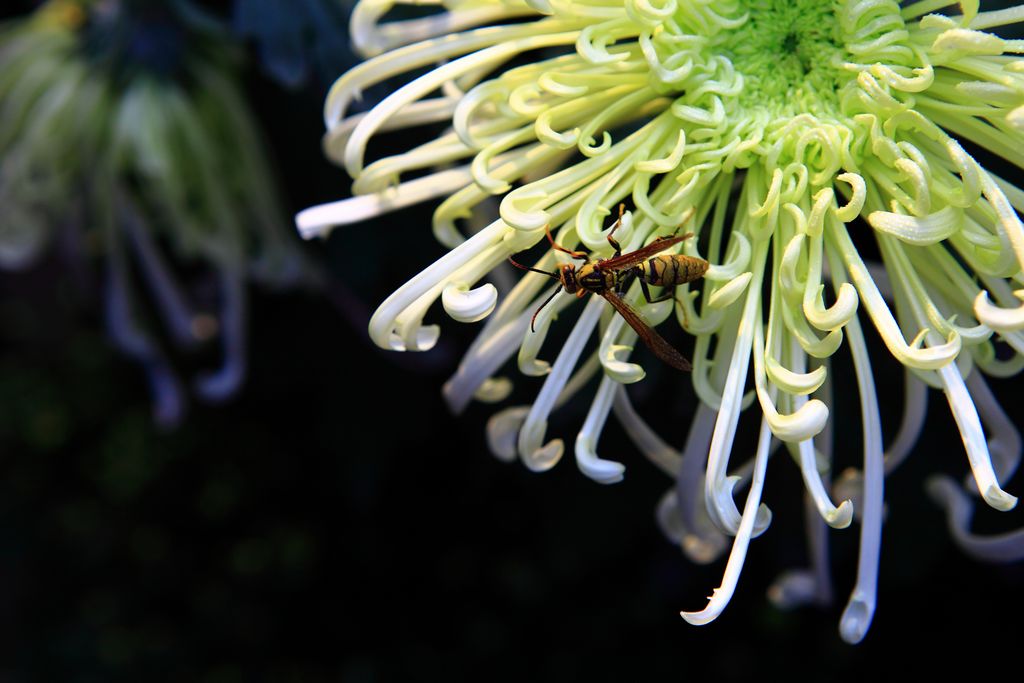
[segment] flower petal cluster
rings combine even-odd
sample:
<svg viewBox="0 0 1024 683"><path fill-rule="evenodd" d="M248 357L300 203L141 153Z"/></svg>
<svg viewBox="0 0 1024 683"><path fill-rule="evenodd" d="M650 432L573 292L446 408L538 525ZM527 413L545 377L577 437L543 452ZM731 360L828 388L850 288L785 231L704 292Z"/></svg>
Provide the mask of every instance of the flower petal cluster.
<svg viewBox="0 0 1024 683"><path fill-rule="evenodd" d="M15 268L30 266L58 236L76 246L74 256L87 260L100 255L105 272L105 315L113 343L144 367L152 388L156 421L171 426L184 415L185 393L165 351L144 324L133 272L140 275L174 344L190 350L216 338L222 342L223 366L198 378L194 389L204 400L224 400L238 389L245 376L246 281L251 278L282 286L303 277L300 253L289 235L255 124L238 89L217 27L181 3L90 2L83 0L50 0L32 16L1 27L0 46L0 267ZM212 282L219 313L202 312L178 278L183 269L197 270Z"/></svg>
<svg viewBox="0 0 1024 683"><path fill-rule="evenodd" d="M989 391L984 377L1012 377L1024 367L1024 190L978 162L977 157L1000 158L1007 168L1024 166L1024 41L1000 36L1024 24L1024 5L983 11L978 2L912 2L888 0L436 0L437 13L406 19L394 0L362 0L352 16L352 39L370 59L338 79L326 103L325 151L354 177L353 198L302 212L296 222L306 238L326 234L331 227L436 198L433 233L451 251L389 296L370 321L370 337L383 348L423 352L438 339L439 327L423 321L437 299L455 321L487 323L443 393L456 412L473 400L503 401L511 381L496 374L513 357L520 373L545 380L533 404L503 409L487 428L494 452L542 472L560 461L565 444L545 436L550 412L599 380L587 417L575 441L574 454L582 473L604 484L621 480L625 466L597 455L600 433L612 411L645 455L677 481L658 509L664 528L693 560L711 562L732 543L723 581L705 608L682 616L695 625L718 617L734 592L750 540L767 528L772 514L760 500L769 456L781 445L799 466L816 519L812 570L784 577L771 592L783 604L817 601L829 594L824 545L824 527L845 528L859 514L860 553L857 579L840 623L841 635L852 643L864 637L874 613L882 525L884 476L908 454L923 426L928 387L941 391L963 439L975 493L996 510L1011 510L1018 500L1002 488L1019 463L1020 438ZM561 296L530 319L553 285L542 273L528 273L503 298L488 277L512 255L543 242L548 225L562 246L607 257L609 216L621 202L631 207L616 235L627 251L674 232L692 210L682 252L711 262L703 281L678 287L673 301L648 305L635 286L626 297L653 326L673 320L694 339L692 391L701 400L680 453L649 428L631 404L623 386L643 380L645 369L631 357L637 335L595 295L567 322L575 297ZM841 350L853 359L862 426L863 466L832 481L832 363ZM905 414L899 431L886 448L864 326L871 325L906 372ZM931 492L948 507L957 540L980 556L1024 555L1021 536L982 540L969 533L971 499L951 481L935 480ZM439 136L400 154L368 161L370 141L385 132L441 124ZM737 464L733 446L741 412L756 405L762 421L754 458ZM408 78L366 112L354 111L362 92L401 76ZM553 362L541 358L545 339L558 318L572 329ZM550 271L565 256L548 249L535 266ZM740 487L748 488L742 507L735 500Z"/></svg>

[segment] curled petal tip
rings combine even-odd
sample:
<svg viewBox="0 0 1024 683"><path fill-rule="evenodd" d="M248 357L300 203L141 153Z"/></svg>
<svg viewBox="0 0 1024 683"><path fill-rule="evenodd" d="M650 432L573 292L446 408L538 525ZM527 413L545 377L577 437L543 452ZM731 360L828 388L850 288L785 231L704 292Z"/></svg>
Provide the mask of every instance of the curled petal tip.
<svg viewBox="0 0 1024 683"><path fill-rule="evenodd" d="M708 624L715 620L719 615L720 611L711 609L710 604L709 607L703 610L694 612L689 612L681 611L680 615L689 624L698 626ZM709 599L714 600L713 596Z"/></svg>
<svg viewBox="0 0 1024 683"><path fill-rule="evenodd" d="M322 212L317 206L304 210L298 213L295 218L295 223L297 230L302 238L306 240L311 240L318 237L325 237L334 229L335 225L324 221L322 217Z"/></svg>
<svg viewBox="0 0 1024 683"><path fill-rule="evenodd" d="M555 466L561 458L564 452L564 443L562 439L553 439L543 446L528 453L522 454L524 463L531 471L538 472L543 472L548 470Z"/></svg>
<svg viewBox="0 0 1024 683"><path fill-rule="evenodd" d="M1006 122L1018 132L1024 133L1024 105L1022 105L1009 112L1006 116Z"/></svg>
<svg viewBox="0 0 1024 683"><path fill-rule="evenodd" d="M765 532L770 525L773 518L773 514L767 504L761 503L758 508L751 536L756 538Z"/></svg>
<svg viewBox="0 0 1024 683"><path fill-rule="evenodd" d="M550 223L551 217L545 210L534 208L537 203L542 201L547 197L547 193L537 188L530 188L526 186L507 194L502 200L499 207L499 212L502 220L510 226L519 230L539 230ZM528 203L530 208L520 207L520 202Z"/></svg>
<svg viewBox="0 0 1024 683"><path fill-rule="evenodd" d="M228 400L237 394L244 379L242 374L230 370L226 372L221 371L202 374L195 379L195 390L203 400L213 403L220 403Z"/></svg>
<svg viewBox="0 0 1024 683"><path fill-rule="evenodd" d="M828 512L824 517L827 524L831 527L837 529L846 529L851 523L854 516L854 505L850 499L843 501L840 505L833 510Z"/></svg>
<svg viewBox="0 0 1024 683"><path fill-rule="evenodd" d="M536 403L530 408L518 433L517 446L517 451L522 461L527 468L535 472L543 472L553 467L561 458L564 452L564 442L560 439L553 439L545 443L547 423L543 418L539 418L535 414L540 404Z"/></svg>
<svg viewBox="0 0 1024 683"><path fill-rule="evenodd" d="M854 598L848 604L842 615L839 628L842 639L849 644L857 644L863 640L873 619L874 605L862 599Z"/></svg>
<svg viewBox="0 0 1024 683"><path fill-rule="evenodd" d="M768 598L778 609L792 609L807 605L819 603L819 588L815 578L809 571L790 571L779 577L766 593Z"/></svg>
<svg viewBox="0 0 1024 683"><path fill-rule="evenodd" d="M739 527L740 515L733 498L733 490L741 479L735 475L727 477L711 491L711 495L707 501L712 520L719 526L721 531L729 535L735 535Z"/></svg>
<svg viewBox="0 0 1024 683"><path fill-rule="evenodd" d="M776 437L783 441L794 443L805 441L818 435L827 425L829 414L829 408L823 402L817 399L811 399L791 414L785 415L776 414L769 419L772 430Z"/></svg>
<svg viewBox="0 0 1024 683"><path fill-rule="evenodd" d="M611 345L607 353L602 355L600 359L607 375L620 384L629 384L641 381L646 375L644 368L638 364L630 362L626 360L634 349L630 346L622 345Z"/></svg>
<svg viewBox="0 0 1024 683"><path fill-rule="evenodd" d="M601 460L595 463L591 463L588 467L581 466L581 470L587 477L600 484L613 484L618 483L624 480L625 465L613 461Z"/></svg>
<svg viewBox="0 0 1024 683"><path fill-rule="evenodd" d="M519 369L522 374L532 377L541 377L551 373L551 364L546 361L535 359L530 359L527 361L519 360Z"/></svg>
<svg viewBox="0 0 1024 683"><path fill-rule="evenodd" d="M401 342L401 347L395 350L414 351L418 351L423 352L428 351L436 345L440 336L440 326L436 325L418 325L414 333L410 335L412 343Z"/></svg>
<svg viewBox="0 0 1024 683"><path fill-rule="evenodd" d="M488 403L498 403L504 400L510 395L513 388L513 383L510 379L503 377L498 377L485 380L473 395L473 398L481 402Z"/></svg>
<svg viewBox="0 0 1024 683"><path fill-rule="evenodd" d="M496 306L498 295L497 289L492 284L488 283L470 290L465 284L450 284L443 289L442 296L442 304L446 312L457 321L467 323L477 322L489 316Z"/></svg>
<svg viewBox="0 0 1024 683"><path fill-rule="evenodd" d="M686 534L682 540L681 547L684 554L692 561L699 564L710 564L719 558L726 547L725 538L721 536L715 536L710 540L694 534Z"/></svg>
<svg viewBox="0 0 1024 683"><path fill-rule="evenodd" d="M517 443L520 430L529 412L529 407L519 406L504 410L494 415L488 420L486 428L486 437L489 449L495 457L505 462L511 462L515 460L517 452Z"/></svg>
<svg viewBox="0 0 1024 683"><path fill-rule="evenodd" d="M575 453L579 469L584 475L598 483L605 484L618 483L624 479L625 466L619 462L603 459L598 456L595 449L596 445L591 437L579 436L575 443Z"/></svg>
<svg viewBox="0 0 1024 683"><path fill-rule="evenodd" d="M748 271L734 278L711 294L708 301L708 307L714 310L721 310L727 308L737 301L746 289L754 274Z"/></svg>
<svg viewBox="0 0 1024 683"><path fill-rule="evenodd" d="M998 331L1009 330L1018 330L1024 327L1024 305L1013 308L1004 308L995 304L991 300L987 291L983 290L978 293L974 301L974 312L980 322ZM1017 290L1013 294L1024 302L1024 290Z"/></svg>
<svg viewBox="0 0 1024 683"><path fill-rule="evenodd" d="M1016 505L1018 501L1017 497L1008 494L997 486L990 486L982 494L984 499L988 505L997 510L1004 511L1012 510Z"/></svg>

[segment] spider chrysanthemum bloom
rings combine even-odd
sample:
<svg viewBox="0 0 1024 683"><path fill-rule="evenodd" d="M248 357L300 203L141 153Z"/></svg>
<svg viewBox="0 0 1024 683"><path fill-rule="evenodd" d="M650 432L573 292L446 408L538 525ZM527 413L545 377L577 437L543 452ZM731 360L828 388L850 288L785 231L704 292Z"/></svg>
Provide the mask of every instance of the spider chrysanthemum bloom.
<svg viewBox="0 0 1024 683"><path fill-rule="evenodd" d="M0 27L0 269L31 266L51 242L67 242L70 256L85 262L100 261L105 281L105 315L110 336L116 346L146 369L154 399L155 421L172 426L183 416L186 394L157 333L147 327L137 280L142 281L168 336L180 349L191 350L218 340L224 353L221 367L196 377L195 392L205 400L222 401L240 388L246 369L247 281L254 280L274 285L294 284L307 277L297 243L291 238L256 125L235 80L232 51L224 30L186 1L138 2L131 0L50 0L31 16ZM213 295L203 304L188 285L206 282Z"/></svg>
<svg viewBox="0 0 1024 683"><path fill-rule="evenodd" d="M816 0L556 0L439 2L435 15L382 21L400 2L365 0L355 10L351 28L356 45L373 58L338 79L326 104L326 149L355 179L354 198L306 211L297 220L306 237L324 234L328 227L442 196L434 217L434 235L452 250L385 300L370 322L370 335L381 347L402 350L430 349L439 329L421 321L437 298L455 320L488 322L444 392L452 407L507 397L509 380L493 376L515 353L520 373L546 377L534 404L499 412L488 426L492 447L503 457L518 455L534 471L552 467L563 453L562 440L545 441L548 414L599 374L600 384L574 447L580 469L599 482L619 481L624 467L595 454L602 427L613 410L640 449L678 481L658 511L665 527L694 560L710 561L734 538L724 579L704 610L682 614L693 624L714 620L732 595L750 539L769 525L770 513L760 501L768 456L778 442L791 452L822 522L840 528L850 525L855 497L861 520L858 578L839 627L845 640L860 641L874 614L885 474L906 455L922 428L927 385L943 392L963 439L976 490L994 509L1009 510L1017 500L1000 486L1016 469L1020 440L982 378L1017 374L1024 362L1024 228L1024 191L982 166L968 148L1023 165L1024 41L1009 38L1024 20L1024 5L981 12L977 3ZM549 225L561 245L608 256L607 217L622 201L632 207L616 234L627 251L674 232L684 219L696 237L675 248L712 264L698 286L681 285L672 301L648 305L635 284L625 296L653 326L673 319L694 338L692 389L701 401L680 456L651 430L632 407L621 385L642 380L645 370L629 358L637 336L597 295L587 300L573 323L554 319L577 299L561 295L529 321L553 285L544 274L529 273L498 303L498 289L482 280L509 257L542 241ZM845 475L830 496L830 359L842 349L853 357L863 428L863 468ZM878 399L862 326L869 321L906 371L905 414L899 432L884 450ZM958 541L981 557L1021 554L1021 538L979 539L968 532L969 500L944 479L932 491L960 515L951 515ZM367 144L380 132L449 122L436 140L368 164ZM756 456L738 467L730 457L741 410L755 404L762 413ZM817 600L828 590L819 568L777 583L774 593L784 603ZM349 111L363 90L405 73L411 78L363 114ZM553 324L573 326L553 363L538 359L546 334ZM551 271L564 255L549 249L535 267ZM741 511L733 498L737 484L750 486ZM484 226L467 238L456 222ZM501 198L496 221L492 213L491 197Z"/></svg>

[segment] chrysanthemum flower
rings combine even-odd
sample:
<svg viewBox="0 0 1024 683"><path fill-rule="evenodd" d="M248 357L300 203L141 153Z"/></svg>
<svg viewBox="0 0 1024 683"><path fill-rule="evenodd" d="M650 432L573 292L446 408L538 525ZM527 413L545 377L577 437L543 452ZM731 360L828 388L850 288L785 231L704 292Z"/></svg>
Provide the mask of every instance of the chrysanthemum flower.
<svg viewBox="0 0 1024 683"><path fill-rule="evenodd" d="M32 265L47 245L65 232L71 233L76 258L103 257L107 324L113 343L145 368L152 388L156 421L169 426L181 419L185 393L169 359L143 321L132 273L139 272L172 341L189 350L219 338L225 356L221 367L196 379L195 391L206 400L222 400L238 389L245 375L246 280L253 279L281 286L303 277L301 256L289 234L256 127L235 82L230 51L224 44L224 31L186 2L141 3L112 1L51 0L30 17L4 26L0 38L0 267L14 268ZM195 281L210 279L219 313L202 311L178 280L181 270L192 270Z"/></svg>
<svg viewBox="0 0 1024 683"><path fill-rule="evenodd" d="M600 379L573 452L583 473L602 483L621 480L624 465L600 458L595 448L612 410L641 451L678 481L658 511L665 527L693 560L711 561L733 540L723 582L703 610L682 613L687 622L703 625L720 614L733 593L750 540L771 522L761 497L769 454L781 443L797 464L822 524L845 528L859 509L860 551L857 579L839 626L843 639L861 640L874 615L885 475L907 455L922 429L927 386L942 391L961 435L977 493L996 510L1009 510L1018 500L1001 487L1018 465L1020 438L990 393L983 376L1008 377L1024 367L1024 231L1024 191L979 164L981 154L1024 166L1024 43L1004 36L1024 21L1024 5L982 12L974 2L868 0L438 0L436 14L402 19L394 0L362 0L352 18L352 38L371 59L338 79L326 103L326 151L354 177L353 198L302 212L297 223L306 238L326 234L329 227L443 196L432 223L436 237L452 251L389 296L370 321L370 335L382 348L423 351L437 340L440 328L422 322L435 300L458 322L488 321L443 393L453 408L506 398L510 381L494 375L514 355L521 374L546 377L533 405L502 410L487 427L495 453L546 471L563 456L563 441L545 437L550 412ZM563 294L529 321L554 284L542 274L529 273L502 299L486 277L511 256L544 241L546 225L569 250L582 246L598 258L608 256L609 215L622 201L632 207L617 234L627 252L673 232L692 208L684 252L712 263L699 286L679 286L674 300L648 306L635 287L626 296L652 325L676 321L695 341L691 385L700 403L680 454L645 424L622 388L645 377L644 368L630 358L637 335L597 295L571 309L577 299ZM862 420L863 465L831 486L830 367L840 352L851 355ZM871 324L906 371L905 418L886 450L864 324ZM969 533L970 500L949 480L933 482L933 492L950 507L957 540L980 556L1024 555L1022 536L983 539ZM827 592L820 532L816 532L815 569L783 578L771 592L782 604L816 600ZM433 124L449 124L434 140L368 164L367 146L379 133ZM761 427L753 460L739 463L732 447L742 409L760 409ZM362 91L405 74L411 79L363 114L350 111ZM573 327L553 363L539 358L550 327ZM550 270L565 256L548 249L536 267ZM459 222L485 226L470 235L461 232ZM733 494L749 486L741 507Z"/></svg>

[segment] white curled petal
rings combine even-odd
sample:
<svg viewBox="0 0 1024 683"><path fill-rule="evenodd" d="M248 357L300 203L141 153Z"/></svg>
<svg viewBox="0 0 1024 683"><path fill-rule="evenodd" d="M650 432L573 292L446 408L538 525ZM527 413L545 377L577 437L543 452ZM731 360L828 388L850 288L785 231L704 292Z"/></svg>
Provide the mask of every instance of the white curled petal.
<svg viewBox="0 0 1024 683"><path fill-rule="evenodd" d="M719 282L728 282L740 276L749 266L752 250L749 240L742 233L734 232L731 237L728 253L733 255L727 262L720 264L711 264L705 274L703 279Z"/></svg>
<svg viewBox="0 0 1024 683"><path fill-rule="evenodd" d="M1012 309L1003 308L994 304L991 300L987 291L982 290L974 300L974 313L978 320L983 324L997 331L1024 329L1024 290L1015 290L1013 295L1022 301L1022 305Z"/></svg>
<svg viewBox="0 0 1024 683"><path fill-rule="evenodd" d="M953 206L948 206L938 211L921 217L876 211L868 215L868 222L874 229L891 235L904 242L917 246L924 246L939 243L961 230L963 223L963 211Z"/></svg>
<svg viewBox="0 0 1024 683"><path fill-rule="evenodd" d="M849 643L859 643L868 631L875 612L884 500L884 467L881 425L877 393L865 341L858 318L854 317L846 328L857 381L861 413L864 455L864 485L863 502L860 506L862 519L859 542L859 553L856 583L841 617L839 629L842 638ZM835 250L828 248L827 253L834 287L846 279L846 273Z"/></svg>
<svg viewBox="0 0 1024 683"><path fill-rule="evenodd" d="M625 332L625 337L622 341L627 343L615 343L619 335L623 333L625 322L621 316L615 316L609 324L607 329L602 337L599 350L599 358L606 374L621 384L630 384L642 380L647 374L641 365L627 361L634 349L630 344L636 340L636 334L630 330Z"/></svg>
<svg viewBox="0 0 1024 683"><path fill-rule="evenodd" d="M564 452L564 445L561 439L556 439L544 444L548 416L555 405L583 349L599 319L604 303L599 297L592 297L563 346L542 387L519 434L518 449L524 464L533 471L545 471L556 464Z"/></svg>
<svg viewBox="0 0 1024 683"><path fill-rule="evenodd" d="M513 382L507 378L499 377L497 378L488 378L482 382L474 393L473 398L484 403L499 403L508 398L513 388Z"/></svg>
<svg viewBox="0 0 1024 683"><path fill-rule="evenodd" d="M629 437L646 458L669 476L675 476L680 469L681 458L674 448L661 439L657 434L640 416L632 405L624 387L620 387L614 397L613 406L616 416Z"/></svg>
<svg viewBox="0 0 1024 683"><path fill-rule="evenodd" d="M885 465L885 471L887 475L902 463L917 442L924 425L927 411L927 386L917 378L910 370L905 370L904 375L904 389L905 393L903 418L896 436L890 444L884 455ZM972 373L971 378L975 377L978 373Z"/></svg>
<svg viewBox="0 0 1024 683"><path fill-rule="evenodd" d="M498 220L451 251L405 284L383 302L371 318L369 329L371 339L380 347L392 350L407 350L410 334L399 334L400 329L411 320L422 320L421 312L415 309L422 306L422 298L427 296L442 281L503 239L509 229ZM432 337L436 338L439 333L428 328L416 332L415 350L423 350Z"/></svg>
<svg viewBox="0 0 1024 683"><path fill-rule="evenodd" d="M819 589L817 580L813 573L807 570L792 570L786 572L777 579L768 590L767 597L777 608L786 610L817 603L819 599Z"/></svg>
<svg viewBox="0 0 1024 683"><path fill-rule="evenodd" d="M987 32L976 31L968 29L957 28L943 31L935 40L931 48L938 52L948 51L955 52L962 52L972 55L997 56L1003 54L1005 47L1005 41L997 36Z"/></svg>
<svg viewBox="0 0 1024 683"><path fill-rule="evenodd" d="M440 172L404 183L398 186L368 195L362 195L305 209L296 215L295 222L300 235L305 239L325 236L338 226L351 224L452 193L472 183L472 177L467 168L460 168Z"/></svg>
<svg viewBox="0 0 1024 683"><path fill-rule="evenodd" d="M970 524L974 506L972 501L950 477L937 476L929 479L926 485L929 495L947 512L947 523L951 534L955 542L965 553L979 560L994 562L1014 562L1024 559L1024 529L1002 534L985 536L975 534L970 531Z"/></svg>
<svg viewBox="0 0 1024 683"><path fill-rule="evenodd" d="M852 195L848 203L842 207L835 209L835 216L845 223L851 222L858 216L863 208L867 196L866 187L866 183L861 175L854 173L844 173L836 176L836 180L841 181L850 185L852 189Z"/></svg>
<svg viewBox="0 0 1024 683"><path fill-rule="evenodd" d="M450 410L456 414L461 414L473 397L486 402L502 400L506 394L501 393L511 390L511 382L506 381L504 389L492 385L485 390L484 386L496 381L491 376L515 353L529 324L530 312L525 310L517 319L510 320L497 329L481 331L481 337L463 358L454 374L443 386L442 394Z"/></svg>
<svg viewBox="0 0 1024 683"><path fill-rule="evenodd" d="M810 399L791 414L780 414L772 408L770 413L765 409L765 415L775 436L785 442L799 442L807 440L820 433L824 428L828 420L829 412L828 407L821 401L817 399ZM766 408L763 401L762 409Z"/></svg>
<svg viewBox="0 0 1024 683"><path fill-rule="evenodd" d="M520 431L520 451L524 463L531 471L542 472L554 467L560 460L564 452L564 441L559 438L553 439L545 444L543 440L547 427L547 420L534 420L529 423L529 429L525 428Z"/></svg>
<svg viewBox="0 0 1024 683"><path fill-rule="evenodd" d="M525 186L512 191L503 198L500 204L499 212L503 220L510 226L519 230L539 230L550 224L551 216L546 211L536 208L538 204L548 197L547 193L539 189Z"/></svg>
<svg viewBox="0 0 1024 683"><path fill-rule="evenodd" d="M712 293L708 299L707 305L710 310L721 310L730 306L737 301L746 289L754 275L748 271L733 279L725 285L719 288Z"/></svg>
<svg viewBox="0 0 1024 683"><path fill-rule="evenodd" d="M486 437L489 449L495 457L505 462L514 462L517 452L516 447L519 433L529 411L529 406L516 406L501 411L492 416L488 421L486 427Z"/></svg>
<svg viewBox="0 0 1024 683"><path fill-rule="evenodd" d="M851 524L854 512L853 504L850 499L843 500L839 506L834 505L826 492L820 475L814 447L812 441L808 440L799 443L799 457L801 469L806 489L811 496L820 515L829 526L836 529L844 529Z"/></svg>
<svg viewBox="0 0 1024 683"><path fill-rule="evenodd" d="M670 542L676 545L681 545L686 532L680 517L675 489L671 488L663 495L656 508L656 518L659 527Z"/></svg>
<svg viewBox="0 0 1024 683"><path fill-rule="evenodd" d="M1024 133L1024 105L1021 105L1010 111L1006 116L1005 120L1013 129L1019 133Z"/></svg>
<svg viewBox="0 0 1024 683"><path fill-rule="evenodd" d="M606 484L616 483L623 480L625 466L618 462L602 459L596 453L597 440L611 409L615 393L618 389L618 383L608 377L604 377L575 443L575 455L579 469L588 477L599 483Z"/></svg>
<svg viewBox="0 0 1024 683"><path fill-rule="evenodd" d="M828 308L824 307L821 293L825 286L819 287L818 296L804 298L803 310L808 321L817 328L824 331L831 331L843 327L857 312L859 305L859 298L855 287L849 283L843 283L840 287L834 304Z"/></svg>
<svg viewBox="0 0 1024 683"><path fill-rule="evenodd" d="M497 303L498 292L494 285L487 283L480 287L470 289L463 283L453 283L445 287L442 293L442 304L446 312L458 322L471 323L479 321L487 317L494 309Z"/></svg>
<svg viewBox="0 0 1024 683"><path fill-rule="evenodd" d="M740 318L739 335L730 355L724 388L721 393L722 399L709 450L705 498L711 518L726 532L735 534L740 522L740 515L732 498L732 486L725 477L738 423L741 401L750 361L755 319L758 313L768 242L761 242L758 246L754 261L755 271Z"/></svg>
<svg viewBox="0 0 1024 683"><path fill-rule="evenodd" d="M999 482L1006 482L1013 476L1019 465L1024 444L1019 430L1002 408L980 373L972 372L967 379L967 385L984 425L989 433L988 443L993 462L993 466Z"/></svg>
<svg viewBox="0 0 1024 683"><path fill-rule="evenodd" d="M596 441L588 436L579 435L575 443L575 455L580 471L595 482L603 484L617 483L623 480L625 467L622 463L600 458L596 452Z"/></svg>
<svg viewBox="0 0 1024 683"><path fill-rule="evenodd" d="M724 574L721 585L714 590L705 609L697 612L681 612L681 616L690 624L699 625L707 624L717 618L726 607L734 592L740 576L755 523L761 508L761 496L771 440L771 431L766 421L762 421L753 476L738 529Z"/></svg>
<svg viewBox="0 0 1024 683"><path fill-rule="evenodd" d="M1002 490L995 473L984 434L977 411L958 368L952 364L941 368L938 372L954 418L961 434L975 480L982 496L989 505L997 510L1006 511L1016 506L1017 498Z"/></svg>
<svg viewBox="0 0 1024 683"><path fill-rule="evenodd" d="M812 371L799 373L784 367L773 356L766 356L765 371L767 376L773 384L779 387L788 393L799 395L806 395L817 391L825 381L827 377L827 372L824 366L819 366Z"/></svg>

